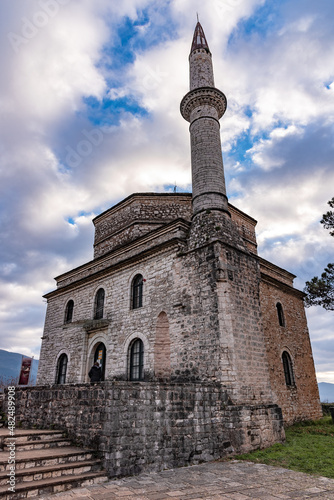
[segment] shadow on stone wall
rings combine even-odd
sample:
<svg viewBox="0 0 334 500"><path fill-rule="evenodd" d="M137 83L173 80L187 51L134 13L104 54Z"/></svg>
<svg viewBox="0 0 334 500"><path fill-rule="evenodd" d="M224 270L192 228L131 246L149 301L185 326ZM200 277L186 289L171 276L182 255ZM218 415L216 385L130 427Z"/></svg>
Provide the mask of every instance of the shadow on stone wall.
<svg viewBox="0 0 334 500"><path fill-rule="evenodd" d="M284 440L283 420L280 408L276 405L249 405L241 406L231 405L226 389L218 384L202 383L164 384L145 382L102 382L94 384L39 386L32 388L21 388L16 390L16 423L26 428L51 428L64 430L76 445L91 448L101 457L110 476L131 475L144 470L156 470L199 463L238 453L266 447Z"/></svg>

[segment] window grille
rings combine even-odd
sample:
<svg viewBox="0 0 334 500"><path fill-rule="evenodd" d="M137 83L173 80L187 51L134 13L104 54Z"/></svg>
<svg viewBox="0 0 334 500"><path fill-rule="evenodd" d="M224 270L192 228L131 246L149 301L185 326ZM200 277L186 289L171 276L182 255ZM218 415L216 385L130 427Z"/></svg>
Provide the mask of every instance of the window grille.
<svg viewBox="0 0 334 500"><path fill-rule="evenodd" d="M130 350L130 381L136 381L143 380L144 356L144 348L143 343L139 338L132 343Z"/></svg>
<svg viewBox="0 0 334 500"><path fill-rule="evenodd" d="M137 275L134 279L132 285L132 309L136 309L142 307L143 301L143 279L142 275Z"/></svg>

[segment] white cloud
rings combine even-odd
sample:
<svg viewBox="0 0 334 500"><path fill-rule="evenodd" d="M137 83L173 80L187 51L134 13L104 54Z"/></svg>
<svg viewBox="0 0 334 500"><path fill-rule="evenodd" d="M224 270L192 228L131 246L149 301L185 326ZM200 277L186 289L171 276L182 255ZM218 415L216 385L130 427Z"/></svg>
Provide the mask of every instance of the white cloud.
<svg viewBox="0 0 334 500"><path fill-rule="evenodd" d="M8 53L12 58L10 73L6 75L7 85L7 92L10 96L9 102L15 102L15 108L18 114L26 118L38 120L39 124L63 118L65 113L72 113L80 108L82 97L91 95L101 98L105 89L105 80L95 66L99 59L101 46L107 41L108 30L102 19L92 17L88 11L79 8L76 2L71 2L65 7L60 8L58 14L42 29L37 30L35 36L31 37L16 53ZM36 12L33 8L29 17L32 21ZM5 48L10 52L9 45Z"/></svg>
<svg viewBox="0 0 334 500"><path fill-rule="evenodd" d="M318 371L317 373L317 377L318 383L323 382L330 383L334 384L334 372L332 371Z"/></svg>

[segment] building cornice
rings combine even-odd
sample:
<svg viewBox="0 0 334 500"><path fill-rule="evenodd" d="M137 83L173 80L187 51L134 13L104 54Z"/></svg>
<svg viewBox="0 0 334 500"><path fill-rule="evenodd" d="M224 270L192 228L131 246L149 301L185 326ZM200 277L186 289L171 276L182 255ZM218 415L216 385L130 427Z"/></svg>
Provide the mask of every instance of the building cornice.
<svg viewBox="0 0 334 500"><path fill-rule="evenodd" d="M94 225L104 219L104 218L112 216L113 214L121 209L125 208L126 206L131 204L134 200L141 200L151 198L169 198L182 199L187 200L192 198L192 193L159 193L150 192L146 193L134 193L130 195L126 198L122 200L115 205L98 215L93 220Z"/></svg>
<svg viewBox="0 0 334 500"><path fill-rule="evenodd" d="M59 284L63 281L70 279L75 279L70 283L60 285L57 289L42 296L47 299L92 281L96 280L121 268L126 267L149 257L162 251L165 251L171 247L178 246L180 242L185 242L188 231L191 224L183 219L177 219L177 220L142 237L126 245L121 249L115 250L59 276L56 279ZM146 243L151 243L151 245L145 248ZM79 277L86 272L87 274L81 277Z"/></svg>
<svg viewBox="0 0 334 500"><path fill-rule="evenodd" d="M269 271L280 274L286 279L292 282L296 277L297 276L284 269L268 261L261 257L260 260L260 264L263 268L268 270Z"/></svg>
<svg viewBox="0 0 334 500"><path fill-rule="evenodd" d="M305 293L289 285L284 282L277 279L261 271L261 281L276 287L277 288L282 289L286 292L290 294L292 294L299 298L303 299L306 295Z"/></svg>

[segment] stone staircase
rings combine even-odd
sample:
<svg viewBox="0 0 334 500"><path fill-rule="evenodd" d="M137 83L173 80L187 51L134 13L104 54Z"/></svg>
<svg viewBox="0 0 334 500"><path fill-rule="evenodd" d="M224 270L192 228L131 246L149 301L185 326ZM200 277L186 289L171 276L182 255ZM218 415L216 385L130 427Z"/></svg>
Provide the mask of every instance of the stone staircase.
<svg viewBox="0 0 334 500"><path fill-rule="evenodd" d="M95 458L92 450L87 450L72 446L70 441L66 439L61 431L21 430L15 430L15 436L11 437L7 428L0 428L0 499L13 500L42 495L49 495L77 487L95 484L107 480L106 472L102 470L101 461ZM9 459L14 456L14 449L11 443L15 443L15 492L9 491L10 468Z"/></svg>

